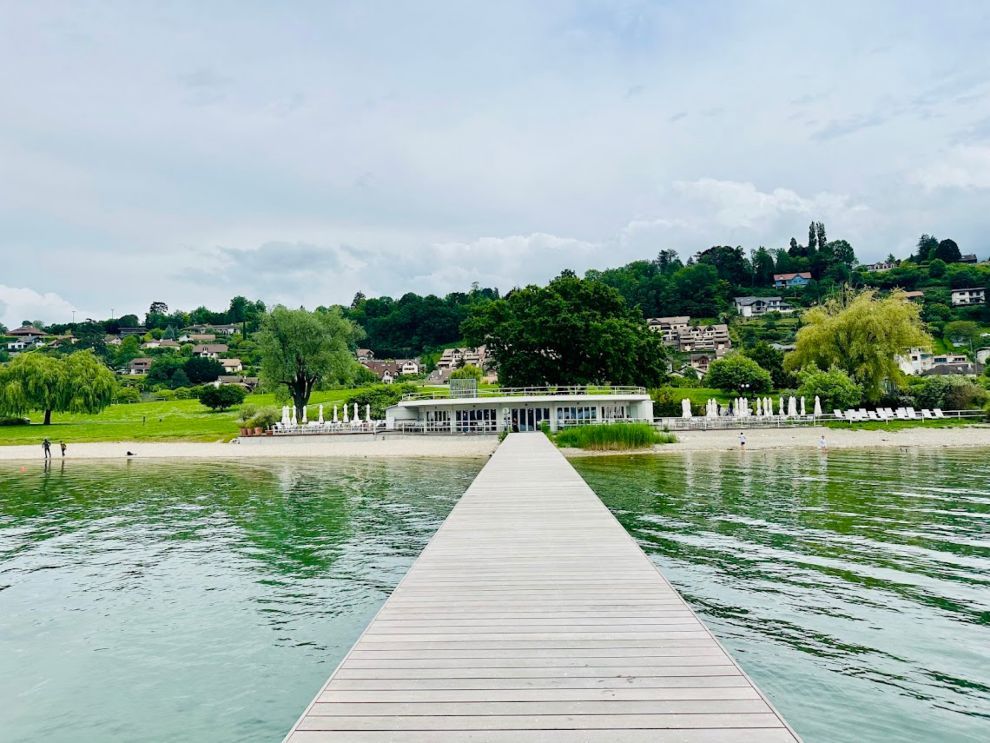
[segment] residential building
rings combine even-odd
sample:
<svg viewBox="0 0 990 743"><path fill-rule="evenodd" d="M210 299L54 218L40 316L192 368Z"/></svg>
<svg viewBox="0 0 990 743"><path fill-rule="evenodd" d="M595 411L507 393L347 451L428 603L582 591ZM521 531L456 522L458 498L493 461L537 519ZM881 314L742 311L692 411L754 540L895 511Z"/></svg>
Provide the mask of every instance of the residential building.
<svg viewBox="0 0 990 743"><path fill-rule="evenodd" d="M812 279L811 272L798 272L796 273L788 273L774 274L773 279L775 288L799 288L807 285Z"/></svg>
<svg viewBox="0 0 990 743"><path fill-rule="evenodd" d="M363 348L357 348L356 351L356 357L359 362L365 362L374 359L374 354L371 349Z"/></svg>
<svg viewBox="0 0 990 743"><path fill-rule="evenodd" d="M216 335L209 333L193 333L185 332L179 336L178 341L182 343L196 343L200 344L213 343L216 339Z"/></svg>
<svg viewBox="0 0 990 743"><path fill-rule="evenodd" d="M104 339L104 343L109 346L120 346L122 343L122 337L115 335L106 335Z"/></svg>
<svg viewBox="0 0 990 743"><path fill-rule="evenodd" d="M220 362L227 374L232 374L240 372L244 369L240 359L231 358L229 359L220 359Z"/></svg>
<svg viewBox="0 0 990 743"><path fill-rule="evenodd" d="M20 341L25 341L32 345L46 336L46 332L32 325L23 325L20 327L9 331L5 334Z"/></svg>
<svg viewBox="0 0 990 743"><path fill-rule="evenodd" d="M700 376L704 376L708 371L711 363L724 354L724 352L720 354L717 352L704 352L702 353L691 353L689 363L690 367L696 371Z"/></svg>
<svg viewBox="0 0 990 743"><path fill-rule="evenodd" d="M402 360L397 360L396 362L399 368L399 373L402 375L418 375L420 372L420 366L417 359L406 359Z"/></svg>
<svg viewBox="0 0 990 743"><path fill-rule="evenodd" d="M958 263L973 264L979 263L976 254L962 254Z"/></svg>
<svg viewBox="0 0 990 743"><path fill-rule="evenodd" d="M373 372L383 384L390 384L401 374L399 365L394 361L385 361L369 360L362 363L363 366Z"/></svg>
<svg viewBox="0 0 990 743"><path fill-rule="evenodd" d="M452 370L463 366L472 365L484 368L488 361L486 346L480 346L476 348L448 348L443 351L440 358L437 363L437 368L444 370Z"/></svg>
<svg viewBox="0 0 990 743"><path fill-rule="evenodd" d="M871 264L866 264L859 266L859 268L868 272L876 272L889 270L897 266L897 262L882 261Z"/></svg>
<svg viewBox="0 0 990 743"><path fill-rule="evenodd" d="M220 356L228 352L228 346L225 344L200 344L193 347L193 355L203 358L219 359Z"/></svg>
<svg viewBox="0 0 990 743"><path fill-rule="evenodd" d="M777 296L767 297L759 297L747 296L745 297L736 297L734 301L737 312L744 318L759 316L771 312L789 313L793 311L791 307L784 302L781 297Z"/></svg>
<svg viewBox="0 0 990 743"><path fill-rule="evenodd" d="M965 360L946 363L937 363L922 373L923 376L973 375L980 375L984 368L982 364L972 362Z"/></svg>
<svg viewBox="0 0 990 743"><path fill-rule="evenodd" d="M918 348L911 348L905 354L896 356L896 360L900 369L904 374L911 375L919 375L931 368L934 364L932 352L926 349Z"/></svg>
<svg viewBox="0 0 990 743"><path fill-rule="evenodd" d="M976 287L974 288L967 288L953 289L951 292L951 304L954 306L962 306L979 305L985 303L985 288Z"/></svg>
<svg viewBox="0 0 990 743"><path fill-rule="evenodd" d="M732 345L727 324L715 324L705 326L690 326L679 331L676 337L677 349L682 352L711 351L727 351Z"/></svg>
<svg viewBox="0 0 990 743"><path fill-rule="evenodd" d="M923 300L924 296L924 291L920 290L914 291L908 291L904 292L904 298L913 301L918 301Z"/></svg>
<svg viewBox="0 0 990 743"><path fill-rule="evenodd" d="M128 366L128 371L130 375L146 374L149 370L152 363L153 359L145 357L136 358L131 361Z"/></svg>
<svg viewBox="0 0 990 743"><path fill-rule="evenodd" d="M233 324L220 325L206 324L199 324L197 325L192 325L182 329L185 333L197 335L203 335L207 334L215 336L222 335L230 336L238 332L240 326Z"/></svg>
<svg viewBox="0 0 990 743"><path fill-rule="evenodd" d="M651 318L647 319L647 325L651 331L662 333L663 344L667 345L675 345L677 334L683 329L688 328L690 321L690 316L671 316L665 317Z"/></svg>
<svg viewBox="0 0 990 743"><path fill-rule="evenodd" d="M121 337L125 337L133 335L145 335L148 329L143 326L136 326L134 327L121 327L118 332Z"/></svg>
<svg viewBox="0 0 990 743"><path fill-rule="evenodd" d="M235 384L244 388L249 392L253 391L257 387L259 380L257 377L250 377L238 375L221 375L213 384L217 387L223 384Z"/></svg>

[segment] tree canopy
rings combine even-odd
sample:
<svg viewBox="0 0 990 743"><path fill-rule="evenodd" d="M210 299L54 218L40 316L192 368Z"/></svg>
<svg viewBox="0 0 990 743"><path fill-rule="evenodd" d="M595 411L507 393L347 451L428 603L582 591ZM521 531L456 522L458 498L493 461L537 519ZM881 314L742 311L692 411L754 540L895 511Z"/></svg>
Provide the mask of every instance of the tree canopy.
<svg viewBox="0 0 990 743"><path fill-rule="evenodd" d="M739 353L732 353L711 363L705 378L705 385L727 391L750 394L757 394L769 392L773 385L770 373L764 369L752 359Z"/></svg>
<svg viewBox="0 0 990 743"><path fill-rule="evenodd" d="M355 365L351 349L361 336L360 329L344 317L338 308L323 309L311 312L301 308L294 310L278 305L263 318L257 340L261 356L261 380L263 385L274 390L280 399L291 399L300 417L313 392L319 384L345 381L353 374Z"/></svg>
<svg viewBox="0 0 990 743"><path fill-rule="evenodd" d="M844 370L852 379L863 387L865 397L872 402L879 400L884 392L884 383L888 380L898 380L902 375L895 357L912 347L930 347L931 339L923 328L918 305L905 299L903 292L897 291L879 300L873 291L865 291L857 295L844 295L807 310L802 317L803 326L797 333L795 350L785 357L785 369L796 371L813 364L820 369L838 368Z"/></svg>
<svg viewBox="0 0 990 743"><path fill-rule="evenodd" d="M51 424L52 412L75 412L98 413L112 403L117 384L113 373L89 351L80 351L61 358L38 353L21 354L0 370L0 413L11 415L23 414L33 410L44 411L44 424Z"/></svg>
<svg viewBox="0 0 990 743"><path fill-rule="evenodd" d="M472 345L486 345L498 368L501 382L510 386L604 383L656 386L665 376L666 354L659 336L648 329L641 314L627 306L618 291L599 282L580 278L570 272L564 272L545 287L530 286L515 290L505 297L476 308L462 326L466 342Z"/></svg>
<svg viewBox="0 0 990 743"><path fill-rule="evenodd" d="M799 395L811 399L819 397L824 412L829 412L836 409L844 410L858 406L863 396L863 390L861 386L855 383L845 371L835 368L825 371L820 370L816 365L812 364L799 373L800 385L797 391Z"/></svg>

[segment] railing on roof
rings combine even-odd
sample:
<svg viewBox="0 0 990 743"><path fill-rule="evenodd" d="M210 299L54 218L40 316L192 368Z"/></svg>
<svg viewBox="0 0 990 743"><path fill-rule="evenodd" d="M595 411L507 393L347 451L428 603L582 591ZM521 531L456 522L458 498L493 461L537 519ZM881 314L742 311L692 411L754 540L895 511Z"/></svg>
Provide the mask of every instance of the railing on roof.
<svg viewBox="0 0 990 743"><path fill-rule="evenodd" d="M647 395L645 387L631 386L587 385L570 386L510 387L479 388L473 397L480 398L534 396L602 395L628 396L633 395ZM434 391L432 392L411 393L403 396L402 401L444 399L470 399L463 396L452 396L446 391Z"/></svg>

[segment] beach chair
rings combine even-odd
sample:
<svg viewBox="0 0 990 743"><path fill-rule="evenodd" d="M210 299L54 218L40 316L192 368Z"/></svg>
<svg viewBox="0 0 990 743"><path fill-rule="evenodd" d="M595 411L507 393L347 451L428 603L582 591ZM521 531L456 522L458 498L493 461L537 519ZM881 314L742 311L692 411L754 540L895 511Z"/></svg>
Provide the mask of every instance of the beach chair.
<svg viewBox="0 0 990 743"><path fill-rule="evenodd" d="M936 408L932 411L933 413L935 418L940 419L941 419L945 417L943 412L940 408Z"/></svg>
<svg viewBox="0 0 990 743"><path fill-rule="evenodd" d="M879 414L876 410L872 410L868 411L868 416L870 420L881 420L881 418Z"/></svg>
<svg viewBox="0 0 990 743"><path fill-rule="evenodd" d="M844 415L845 419L851 422L856 420L856 411L851 409L847 409Z"/></svg>
<svg viewBox="0 0 990 743"><path fill-rule="evenodd" d="M928 409L923 409L922 408L921 413L923 419L930 419L933 417L931 411Z"/></svg>
<svg viewBox="0 0 990 743"><path fill-rule="evenodd" d="M888 420L893 419L895 416L893 409L889 408L885 408L886 415Z"/></svg>
<svg viewBox="0 0 990 743"><path fill-rule="evenodd" d="M866 409L861 407L858 411L859 416L860 420L867 420L869 417Z"/></svg>
<svg viewBox="0 0 990 743"><path fill-rule="evenodd" d="M913 407L909 407L906 409L906 413L909 419L917 419L918 417Z"/></svg>
<svg viewBox="0 0 990 743"><path fill-rule="evenodd" d="M895 414L897 418L902 420L907 419L907 415L904 408L896 408Z"/></svg>
<svg viewBox="0 0 990 743"><path fill-rule="evenodd" d="M833 412L835 418L838 419L844 418L843 417L842 411L838 409L834 409Z"/></svg>

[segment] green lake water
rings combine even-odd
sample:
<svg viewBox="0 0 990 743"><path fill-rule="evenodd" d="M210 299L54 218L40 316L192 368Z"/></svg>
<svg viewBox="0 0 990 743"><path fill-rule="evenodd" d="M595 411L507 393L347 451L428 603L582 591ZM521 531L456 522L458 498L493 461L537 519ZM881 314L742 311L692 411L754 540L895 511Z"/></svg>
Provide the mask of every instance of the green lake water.
<svg viewBox="0 0 990 743"><path fill-rule="evenodd" d="M895 450L818 452L734 452L576 459L572 463L807 743L944 743L990 741L990 451L947 450Z"/></svg>
<svg viewBox="0 0 990 743"><path fill-rule="evenodd" d="M56 462L47 473L40 465L0 464L0 741L94 742L171 741L220 743L278 741L343 656L483 464L482 460L361 461L177 463ZM990 452L960 450L880 452L746 452L578 459L573 463L807 742L990 741Z"/></svg>
<svg viewBox="0 0 990 743"><path fill-rule="evenodd" d="M47 473L39 463L28 466L0 465L0 742L131 743L139 741L198 743L270 742L280 740L364 628L481 467L483 460L359 460L164 464L151 462L108 464L57 461Z"/></svg>

